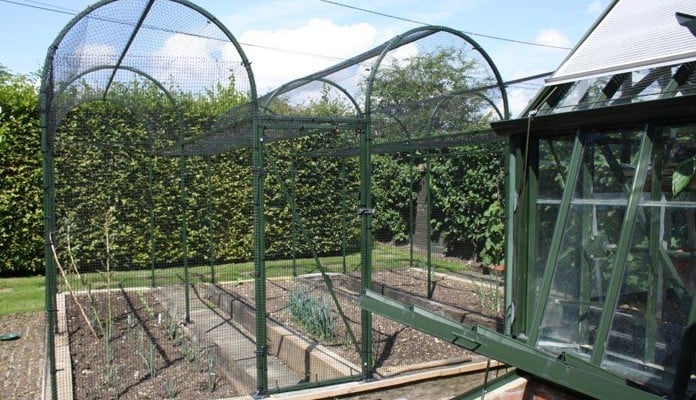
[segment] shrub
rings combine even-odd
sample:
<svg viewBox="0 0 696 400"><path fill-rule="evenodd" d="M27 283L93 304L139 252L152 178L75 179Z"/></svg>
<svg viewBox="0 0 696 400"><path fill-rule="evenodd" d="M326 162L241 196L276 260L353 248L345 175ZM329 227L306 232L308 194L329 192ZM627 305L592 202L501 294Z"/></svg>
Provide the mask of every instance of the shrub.
<svg viewBox="0 0 696 400"><path fill-rule="evenodd" d="M319 300L312 295L307 288L301 288L291 292L289 299L289 307L293 320L301 326L310 334L326 340L331 340L334 336L334 322L331 311L331 305L327 300L323 298Z"/></svg>

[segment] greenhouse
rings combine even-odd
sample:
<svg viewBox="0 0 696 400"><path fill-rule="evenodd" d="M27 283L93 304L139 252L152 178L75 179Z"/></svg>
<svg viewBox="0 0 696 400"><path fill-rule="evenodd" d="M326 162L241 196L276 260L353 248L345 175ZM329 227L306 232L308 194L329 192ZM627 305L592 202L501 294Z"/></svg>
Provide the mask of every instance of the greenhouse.
<svg viewBox="0 0 696 400"><path fill-rule="evenodd" d="M693 370L696 305L694 298L694 232L696 199L693 194L696 74L695 4L689 1L648 2L638 1L614 1L550 78L520 118L491 123L496 133L510 138L507 199L519 199L508 208L507 267L511 270L506 282L506 336L480 327L469 327L393 302L369 291L362 304L368 309L389 315L447 340L518 367L518 371L490 386L487 398L501 398L517 390L547 398L652 398L692 398L695 390ZM540 381L558 385L551 395ZM479 398L480 389L460 398Z"/></svg>

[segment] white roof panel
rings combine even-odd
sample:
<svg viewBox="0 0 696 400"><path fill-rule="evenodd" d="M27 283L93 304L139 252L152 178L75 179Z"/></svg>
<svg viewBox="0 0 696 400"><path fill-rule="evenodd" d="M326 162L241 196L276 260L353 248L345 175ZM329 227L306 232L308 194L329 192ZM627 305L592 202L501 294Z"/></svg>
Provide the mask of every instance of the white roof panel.
<svg viewBox="0 0 696 400"><path fill-rule="evenodd" d="M549 84L555 84L598 76L630 71L643 68L674 64L696 60L696 36L686 27L679 25L676 16L677 12L696 16L696 0L617 0L608 10L579 45L575 48L547 82Z"/></svg>

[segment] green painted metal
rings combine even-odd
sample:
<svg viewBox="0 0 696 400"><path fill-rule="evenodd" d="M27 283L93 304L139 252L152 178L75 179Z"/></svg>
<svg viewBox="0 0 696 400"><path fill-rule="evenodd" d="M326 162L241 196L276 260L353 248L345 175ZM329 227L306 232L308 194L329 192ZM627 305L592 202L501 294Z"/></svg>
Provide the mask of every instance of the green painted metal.
<svg viewBox="0 0 696 400"><path fill-rule="evenodd" d="M266 281L265 258L265 247L264 190L264 182L265 148L263 140L264 136L263 130L254 122L254 146L252 150L252 182L254 236L253 251L255 280L254 278L255 296L256 348L256 376L257 394L264 396L268 390L268 361L266 319Z"/></svg>
<svg viewBox="0 0 696 400"><path fill-rule="evenodd" d="M186 324L191 321L190 314L190 281L188 259L188 200L187 191L186 168L186 161L187 157L184 153L184 130L180 128L177 141L177 150L180 152L178 157L179 163L180 195L179 199L181 203L183 218L181 218L181 232L180 236L183 259L182 261L184 273L184 280L185 320Z"/></svg>
<svg viewBox="0 0 696 400"><path fill-rule="evenodd" d="M660 293L659 289L664 276L662 272L660 258L659 254L662 247L661 228L661 214L665 211L660 208L651 208L648 229L649 262L646 316L657 316ZM664 163L663 155L664 147L664 138L656 138L653 146L650 194L651 201L659 201L662 197L662 190L661 186ZM645 361L653 364L655 360L655 351L657 340L657 332L658 326L656 318L649 317L645 319L646 327L645 329L646 337L644 349Z"/></svg>
<svg viewBox="0 0 696 400"><path fill-rule="evenodd" d="M137 23L135 25L127 42L123 48L119 57L114 67L107 83L104 90L103 97L105 99L107 95L115 77L118 70L119 70L126 55L130 49L132 44L139 32L152 7L154 4L155 0L149 0L141 13Z"/></svg>
<svg viewBox="0 0 696 400"><path fill-rule="evenodd" d="M43 155L42 166L43 201L44 237L45 281L46 282L45 301L46 330L48 334L46 338L46 352L49 371L49 383L51 399L58 399L57 389L55 343L55 333L57 328L56 313L57 273L51 245L53 232L55 232L55 188L52 145L49 139L53 136L48 125L48 110L50 101L48 97L48 89L43 79L39 100L41 112L40 120L41 128L41 150Z"/></svg>
<svg viewBox="0 0 696 400"><path fill-rule="evenodd" d="M553 234L548 257L544 270L543 281L537 298L536 305L529 330L529 343L536 343L538 337L540 324L546 309L547 300L551 291L553 277L557 268L561 242L566 225L570 208L571 202L573 198L580 172L582 162L583 146L581 133L579 130L575 136L573 148L569 164L566 187L564 189Z"/></svg>
<svg viewBox="0 0 696 400"><path fill-rule="evenodd" d="M361 263L361 295L372 289L372 215L374 211L372 207L371 184L371 139L372 132L369 121L360 132L360 155L359 159L360 179L360 196L358 212L361 218L361 237L360 241ZM373 353L372 314L364 308L361 311L361 345L362 375L364 379L371 379L373 375ZM365 118L370 121L370 114L368 113Z"/></svg>
<svg viewBox="0 0 696 400"><path fill-rule="evenodd" d="M518 340L483 327L477 326L471 327L435 314L429 311L416 306L410 307L368 290L361 298L362 307L444 340L488 356L512 366L520 368L533 375L595 398L615 398L619 392L622 397L637 400L655 400L661 397L627 384L625 378L614 375L578 358L564 353L559 357L542 352Z"/></svg>
<svg viewBox="0 0 696 400"><path fill-rule="evenodd" d="M341 245L342 267L342 271L345 275L347 271L347 263L346 259L347 255L347 249L346 240L348 233L348 221L347 219L348 207L347 203L348 199L347 188L348 184L346 174L346 159L339 159L339 173L341 184Z"/></svg>
<svg viewBox="0 0 696 400"><path fill-rule="evenodd" d="M417 225L415 221L415 212L417 204L417 197L411 196L409 202L409 217L408 221L409 225L408 227L409 245L409 266L414 268L414 260L415 232L417 228ZM409 155L409 162L411 170L415 171L417 167L415 166L414 158Z"/></svg>
<svg viewBox="0 0 696 400"><path fill-rule="evenodd" d="M519 283L523 288L523 315L527 317L524 321L524 331L527 335L532 325L533 307L537 300L535 289L537 285L536 261L537 253L537 218L538 210L536 205L539 189L539 163L540 141L536 138L526 138L524 162L527 166L524 175L526 180L524 195L523 222L521 226L520 246L524 255L524 269L519 269Z"/></svg>
<svg viewBox="0 0 696 400"><path fill-rule="evenodd" d="M579 324L578 329L579 343L589 343L589 334L588 321L582 318L589 313L589 304L591 300L591 284L590 280L592 267L598 268L599 261L587 256L586 249L590 246L595 234L593 227L595 220L595 205L586 204L581 206L582 208L580 231L580 247L582 251L577 252L577 256L576 264L580 267L578 271L579 293L579 298L580 302L578 318ZM584 166L581 170L580 182L582 197L584 199L592 198L594 184L593 179L595 172L595 149L592 147L586 149L584 153Z"/></svg>
<svg viewBox="0 0 696 400"><path fill-rule="evenodd" d="M207 233L207 239L209 246L208 253L211 279L211 283L216 283L215 268L215 244L213 238L214 238L213 214L213 204L212 200L213 198L212 191L213 191L211 178L212 174L211 160L209 156L204 157L205 163L206 194L206 223L208 228Z"/></svg>
<svg viewBox="0 0 696 400"><path fill-rule="evenodd" d="M513 267L506 266L506 297L508 288L510 288L510 303L506 305L506 320L510 320L510 334L515 337L521 334L526 335L527 318L527 285L525 281L525 271L529 268L526 255L529 247L518 244L525 242L528 237L526 230L527 224L528 197L527 192L525 160L523 146L525 146L520 136L509 137L510 148L508 158L511 165L511 169L508 174L508 183L509 187L506 197L506 208L508 212L506 230L508 234L506 238L506 262L513 262Z"/></svg>
<svg viewBox="0 0 696 400"><path fill-rule="evenodd" d="M277 394L310 389L327 386L334 385L344 384L354 382L361 380L361 375L355 375L353 376L338 378L329 379L321 381L315 381L297 384L281 388L271 388L265 393L268 395ZM277 397L282 398L282 395Z"/></svg>
<svg viewBox="0 0 696 400"><path fill-rule="evenodd" d="M507 142L505 160L505 168L508 173L505 180L505 230L504 234L505 246L504 254L505 272L504 305L505 312L504 331L506 335L512 335L512 326L516 317L516 306L514 300L513 272L517 267L514 242L516 237L514 228L515 224L515 210L518 204L516 192L518 176L516 166L518 161L516 148L512 138L509 138Z"/></svg>
<svg viewBox="0 0 696 400"><path fill-rule="evenodd" d="M152 139L150 138L149 148L150 162L148 165L148 203L149 213L148 217L149 221L148 228L149 229L148 238L150 251L149 255L150 271L150 283L152 289L156 286L155 275L155 221L154 198L154 193L153 189L154 185L154 165L155 161L154 150L152 147Z"/></svg>
<svg viewBox="0 0 696 400"><path fill-rule="evenodd" d="M431 193L432 179L430 160L430 157L425 157L425 168L426 172L425 179L426 207L426 220L427 224L426 229L426 257L427 279L427 297L431 300L435 289L433 281L432 249L432 226L431 222L432 218L432 197Z"/></svg>
<svg viewBox="0 0 696 400"><path fill-rule="evenodd" d="M616 255L613 261L611 278L610 278L606 296L597 331L591 359L592 365L599 365L603 358L608 342L609 333L614 313L618 304L618 299L626 265L626 263L632 240L638 212L638 207L642 193L643 185L647 176L654 139L654 130L646 125L642 140L630 193L620 232Z"/></svg>

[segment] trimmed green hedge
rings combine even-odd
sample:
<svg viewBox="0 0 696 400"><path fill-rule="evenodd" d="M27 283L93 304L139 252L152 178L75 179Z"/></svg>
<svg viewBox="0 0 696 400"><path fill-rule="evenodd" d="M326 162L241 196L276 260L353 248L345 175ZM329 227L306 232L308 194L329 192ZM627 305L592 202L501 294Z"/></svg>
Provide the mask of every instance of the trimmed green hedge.
<svg viewBox="0 0 696 400"><path fill-rule="evenodd" d="M154 255L162 266L180 264L183 252L179 242L185 227L188 239L188 254L193 263L249 260L252 246L251 150L242 149L215 156L187 158L182 176L180 159L166 154L176 146L179 122L173 109L155 88L142 84L112 87L113 101L85 103L71 111L61 123L55 142L58 231L54 239L62 258L71 247L78 263L99 269L108 251L114 262L122 268L143 268ZM356 250L359 236L359 219L356 212L358 185L358 160L302 156L316 150L344 146L343 139L330 133L269 145L265 187L267 257L280 258L311 255L310 239L319 254L338 254L344 245ZM0 144L0 216L0 275L43 272L43 236L40 139L36 85L26 78L3 75L0 85ZM432 193L435 210L432 225L437 235L444 235L449 254L496 262L502 257L502 152L496 146L480 146L455 154L429 154L432 177ZM373 161L374 170L373 195L378 212L373 223L378 237L401 242L407 239L408 204L417 197L424 170L413 167L413 162L403 156L375 155ZM194 139L207 130L222 111L245 102L246 98L233 90L217 88L202 96L177 95L187 139ZM309 111L315 115L336 113L336 104L318 101ZM294 224L286 193L294 198L301 224ZM108 225L111 249L105 247L105 229ZM186 227L180 221L184 205L188 216ZM186 186L185 197L181 196L181 178Z"/></svg>
<svg viewBox="0 0 696 400"><path fill-rule="evenodd" d="M38 272L43 270L43 228L41 198L41 162L38 99L34 82L25 77L0 73L0 222L0 275L20 275Z"/></svg>

